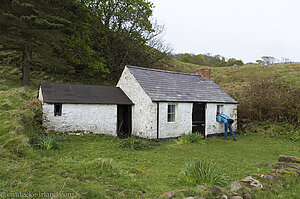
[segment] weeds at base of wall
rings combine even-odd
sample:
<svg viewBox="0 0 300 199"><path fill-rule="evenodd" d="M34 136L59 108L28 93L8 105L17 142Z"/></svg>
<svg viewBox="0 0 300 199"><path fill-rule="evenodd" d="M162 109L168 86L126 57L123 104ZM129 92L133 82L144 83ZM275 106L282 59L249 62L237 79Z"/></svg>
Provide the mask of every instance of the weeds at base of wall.
<svg viewBox="0 0 300 199"><path fill-rule="evenodd" d="M131 137L121 140L120 141L117 145L124 150L134 151L145 150L149 150L154 147L154 145L153 141L151 141L140 139L134 137Z"/></svg>
<svg viewBox="0 0 300 199"><path fill-rule="evenodd" d="M197 143L201 141L202 139L203 141L203 135L200 134L202 133L196 133L198 132L194 133L182 134L178 139L174 140L174 141L176 145L180 145L190 143Z"/></svg>

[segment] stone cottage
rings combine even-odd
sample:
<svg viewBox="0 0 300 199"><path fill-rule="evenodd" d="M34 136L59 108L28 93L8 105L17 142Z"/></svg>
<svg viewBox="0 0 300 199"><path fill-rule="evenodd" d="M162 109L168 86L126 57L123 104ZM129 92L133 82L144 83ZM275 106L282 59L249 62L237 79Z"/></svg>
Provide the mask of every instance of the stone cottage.
<svg viewBox="0 0 300 199"><path fill-rule="evenodd" d="M197 132L201 132L205 137L220 133L224 133L224 125L216 122L216 112L222 112L237 120L237 102L227 94L211 80L200 75L183 73L161 70L131 66L126 66L118 82L116 87L92 86L68 84L41 83L39 91L39 98L43 104L44 125L49 130L62 131L81 131L106 134L122 137L126 137L132 135L149 139L159 139L177 137L184 133ZM236 121L233 125L233 129L236 130Z"/></svg>
<svg viewBox="0 0 300 199"><path fill-rule="evenodd" d="M222 112L237 120L237 102L226 93L210 79L204 78L200 75L145 68L130 66L126 66L121 76L117 85L129 98L135 104L132 108L132 134L139 137L154 139L177 137L184 133L197 132L201 132L205 137L215 134L224 133L224 125L216 122L216 112ZM233 126L234 131L236 128L236 121Z"/></svg>

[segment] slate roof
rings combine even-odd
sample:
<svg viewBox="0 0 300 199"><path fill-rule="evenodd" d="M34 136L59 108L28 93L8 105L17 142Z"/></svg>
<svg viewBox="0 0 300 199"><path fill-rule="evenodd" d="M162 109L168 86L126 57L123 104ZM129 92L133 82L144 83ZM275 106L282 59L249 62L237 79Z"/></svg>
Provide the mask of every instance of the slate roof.
<svg viewBox="0 0 300 199"><path fill-rule="evenodd" d="M180 102L196 102L219 103L239 103L233 99L211 80L204 78L200 75L184 73L162 70L146 68L137 67L133 66L126 66L152 100L153 101Z"/></svg>
<svg viewBox="0 0 300 199"><path fill-rule="evenodd" d="M74 84L70 84L48 83L41 83L40 86L42 89L43 101L47 103L55 103L86 104L111 104L130 105L134 104L132 102L119 87L101 86L79 85Z"/></svg>

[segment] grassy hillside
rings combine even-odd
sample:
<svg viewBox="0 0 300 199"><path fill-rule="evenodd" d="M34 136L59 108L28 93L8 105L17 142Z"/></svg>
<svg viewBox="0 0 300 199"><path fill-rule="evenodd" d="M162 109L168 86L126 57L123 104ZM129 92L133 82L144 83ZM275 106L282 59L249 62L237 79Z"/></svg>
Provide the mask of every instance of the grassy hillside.
<svg viewBox="0 0 300 199"><path fill-rule="evenodd" d="M60 77L51 77L44 74L32 73L32 87L21 87L19 79L21 74L19 70L6 66L0 66L0 192L11 193L19 192L26 193L30 192L35 193L43 192L48 193L69 193L72 198L163 198L163 192L185 189L187 191L174 194L176 199L196 195L211 195L210 191L203 193L196 190L197 185L191 185L181 182L178 176L186 164L196 159L212 160L222 168L224 173L228 178L228 182L222 191L227 194L226 188L229 188L230 183L250 175L270 173L272 169L267 167L266 162L275 162L280 154L300 156L299 140L294 142L289 135L282 136L275 134L267 135L274 126L252 124L251 131L259 133L240 134L237 142L230 141L226 142L217 137L195 143L176 145L174 141L167 141L156 143L148 141L154 148L143 151L128 151L119 147L121 141L117 138L99 135L92 135L76 136L66 135L62 136L61 149L47 150L38 149L28 143L33 135L42 131L34 127L35 116L38 112L36 98L38 86L41 81L58 82L67 81ZM228 68L212 68L212 78L226 90L231 91L232 87L242 88L251 82L250 79L261 77L277 76L299 87L299 65L277 66L252 66L248 65L238 69ZM263 191L245 189L260 198L296 198L300 195L299 178L288 175L280 182L272 183L259 179L268 189ZM185 64L173 60L176 68L167 67L171 69L185 72L199 68L199 66Z"/></svg>

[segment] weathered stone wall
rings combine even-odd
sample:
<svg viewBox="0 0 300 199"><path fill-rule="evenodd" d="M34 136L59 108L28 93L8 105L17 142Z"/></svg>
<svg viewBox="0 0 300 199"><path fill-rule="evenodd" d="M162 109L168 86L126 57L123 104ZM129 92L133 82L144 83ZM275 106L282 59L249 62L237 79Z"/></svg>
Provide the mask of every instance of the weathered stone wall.
<svg viewBox="0 0 300 199"><path fill-rule="evenodd" d="M191 103L172 103L170 104L175 104L175 122L168 122L167 117L168 119L168 104L170 103L159 103L159 138L164 138L177 137L184 133L191 133L192 131L192 110L193 104Z"/></svg>
<svg viewBox="0 0 300 199"><path fill-rule="evenodd" d="M120 87L123 91L129 98L134 104L132 107L132 135L133 135L145 138L154 139L156 138L156 112L157 104L152 102L151 98L148 96L126 66L117 84L117 87Z"/></svg>
<svg viewBox="0 0 300 199"><path fill-rule="evenodd" d="M235 121L232 126L234 132L237 128L237 105L235 104L223 104L207 103L206 106L206 120L205 129L206 135L222 133L224 133L224 124L216 121L217 105L223 105L223 109L222 112L230 117L235 120Z"/></svg>
<svg viewBox="0 0 300 199"><path fill-rule="evenodd" d="M82 131L102 134L106 134L116 136L117 120L117 105L112 105L90 104L62 104L62 116L54 116L54 104L43 103L43 124L47 129L48 131L52 130L61 132L74 131Z"/></svg>

